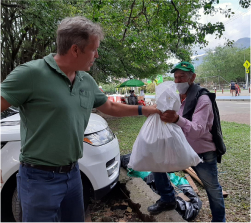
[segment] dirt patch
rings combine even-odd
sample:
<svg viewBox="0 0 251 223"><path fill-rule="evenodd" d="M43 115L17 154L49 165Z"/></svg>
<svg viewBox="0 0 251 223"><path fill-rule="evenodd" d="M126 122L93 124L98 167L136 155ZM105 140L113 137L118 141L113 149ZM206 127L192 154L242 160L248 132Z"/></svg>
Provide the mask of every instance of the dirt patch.
<svg viewBox="0 0 251 223"><path fill-rule="evenodd" d="M91 216L91 221L96 222L142 222L135 210L134 210L129 206L128 199L123 193L120 189L120 184L117 184L115 188L107 195L105 197L98 201L92 200L91 201L88 208L89 208L90 218Z"/></svg>

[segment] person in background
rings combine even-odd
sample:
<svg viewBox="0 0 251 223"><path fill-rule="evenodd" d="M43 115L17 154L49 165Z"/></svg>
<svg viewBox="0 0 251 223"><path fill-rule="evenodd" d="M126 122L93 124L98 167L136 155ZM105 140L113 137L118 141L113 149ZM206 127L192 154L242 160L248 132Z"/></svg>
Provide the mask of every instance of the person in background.
<svg viewBox="0 0 251 223"><path fill-rule="evenodd" d="M140 106L131 106L120 103L114 103L107 99L106 95L100 91L98 86L94 79L87 73L98 57L98 49L103 36L103 32L101 26L81 16L64 18L57 28L57 53L50 54L42 59L34 60L16 67L1 84L1 111L5 110L12 105L19 108L21 120L21 143L20 166L17 176L17 183L18 197L21 203L22 213L22 222L52 222L56 221L69 222L84 222L83 188L78 163L83 154L83 136L93 107L106 114L121 117L125 116L148 115L161 112L153 106L144 107Z"/></svg>
<svg viewBox="0 0 251 223"><path fill-rule="evenodd" d="M196 76L193 65L188 62L182 62L177 65L171 71L174 75L175 82L181 98L183 99L180 109L178 112L172 110L168 110L160 115L162 121L170 123L175 123L180 126L185 135L187 140L196 153L199 155L203 162L194 167L192 167L202 182L206 190L208 197L212 214L212 222L225 222L225 208L221 185L218 183L217 158L216 148L210 131L213 125L214 115L211 101L208 95L204 95L200 96L196 105L192 102L196 94L201 88L196 84L194 82ZM166 173L153 173L155 181L156 188L161 197L156 203L148 208L149 214L157 214L165 210L171 210L176 208L175 193ZM191 121L187 118L190 116L193 117ZM192 112L191 107L194 106L195 108Z"/></svg>
<svg viewBox="0 0 251 223"><path fill-rule="evenodd" d="M240 92L240 88L237 82L235 85L235 96L239 96Z"/></svg>
<svg viewBox="0 0 251 223"><path fill-rule="evenodd" d="M138 105L138 99L135 93L134 94L134 90L131 90L130 92L130 96L128 98L128 104L131 105Z"/></svg>
<svg viewBox="0 0 251 223"><path fill-rule="evenodd" d="M235 92L235 82L233 81L231 81L230 86L230 93L232 93L232 97Z"/></svg>

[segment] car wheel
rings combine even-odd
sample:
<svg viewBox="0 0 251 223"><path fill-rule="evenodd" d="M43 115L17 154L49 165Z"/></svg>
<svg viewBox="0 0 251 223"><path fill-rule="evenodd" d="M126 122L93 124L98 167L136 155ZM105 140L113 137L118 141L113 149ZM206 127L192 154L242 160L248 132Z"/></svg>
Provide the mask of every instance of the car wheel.
<svg viewBox="0 0 251 223"><path fill-rule="evenodd" d="M15 188L12 198L12 211L14 218L16 222L22 222L22 213L21 204L18 198L17 189L18 188Z"/></svg>
<svg viewBox="0 0 251 223"><path fill-rule="evenodd" d="M92 185L90 181L86 176L85 174L81 172L81 175L83 187L84 207L85 211L87 210L90 200L91 197L93 197L93 189Z"/></svg>

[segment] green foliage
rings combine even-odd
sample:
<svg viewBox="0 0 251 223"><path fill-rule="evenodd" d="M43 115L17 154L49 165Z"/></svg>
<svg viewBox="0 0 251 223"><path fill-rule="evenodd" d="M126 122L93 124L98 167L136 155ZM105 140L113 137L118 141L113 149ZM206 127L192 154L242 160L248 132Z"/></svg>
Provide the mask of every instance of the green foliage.
<svg viewBox="0 0 251 223"><path fill-rule="evenodd" d="M147 84L146 88L146 92L149 93L155 93L155 85L157 84L153 83L148 83L150 84Z"/></svg>
<svg viewBox="0 0 251 223"><path fill-rule="evenodd" d="M37 1L29 0L23 1L3 0L1 3L1 18L2 26L1 24L2 39L1 46L2 50L1 73L2 80L18 65L34 59L42 58L43 57L51 52L55 52L56 48L55 41L55 36L58 22L65 17L76 13L75 9L64 4L60 1Z"/></svg>
<svg viewBox="0 0 251 223"><path fill-rule="evenodd" d="M224 30L224 26L221 22L202 24L198 22L199 14L199 9L204 9L205 14L223 13L227 16L231 15L231 9L225 10L219 10L214 8L214 4L218 4L220 1L205 0L201 1L197 0L189 0L185 1L173 0L169 1L165 0L108 0L102 1L92 0L88 1L84 0L67 0L47 1L43 0L37 1L32 0L20 1L3 0L1 3L2 27L2 79L4 79L8 73L18 65L33 59L41 58L50 52L56 52L55 39L55 32L57 25L61 19L67 16L83 15L93 21L99 22L104 29L106 35L105 40L101 43L99 51L100 59L96 61L95 66L91 69L90 74L95 78L97 82L109 83L108 77L115 79L121 77L132 77L142 79L165 72L172 67L172 64L166 64L166 60L174 56L179 59L189 61L192 54L191 47L196 44L200 46L207 46L206 35L215 34L220 38Z"/></svg>
<svg viewBox="0 0 251 223"><path fill-rule="evenodd" d="M163 80L164 81L174 81L174 77L166 76L168 77L164 77Z"/></svg>
<svg viewBox="0 0 251 223"><path fill-rule="evenodd" d="M243 65L246 59L250 62L250 48L246 49L242 49L235 47L229 47L227 46L223 47L219 46L212 50L207 50L207 55L204 59L203 63L196 69L196 73L199 77L203 77L220 76L222 77L229 82L233 80L238 82L245 81L245 69Z"/></svg>
<svg viewBox="0 0 251 223"><path fill-rule="evenodd" d="M102 88L105 92L105 93L109 94L113 94L116 93L116 86L120 85L117 83L113 83L105 84L101 83L99 84L103 87Z"/></svg>

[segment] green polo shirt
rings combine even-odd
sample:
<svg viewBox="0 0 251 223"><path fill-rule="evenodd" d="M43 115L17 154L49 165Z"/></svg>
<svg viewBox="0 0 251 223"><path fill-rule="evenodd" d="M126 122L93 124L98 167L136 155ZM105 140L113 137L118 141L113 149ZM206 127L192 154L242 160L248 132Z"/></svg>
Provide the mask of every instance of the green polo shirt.
<svg viewBox="0 0 251 223"><path fill-rule="evenodd" d="M78 71L73 86L65 74L60 70L53 57L56 54L51 54L41 59L32 61L19 66L8 75L1 85L1 96L7 100L12 105L20 108L21 148L20 161L38 165L59 166L68 164L76 161L83 156L83 144L84 132L87 126L92 109L101 106L106 102L107 98L99 89L94 79L87 72Z"/></svg>

